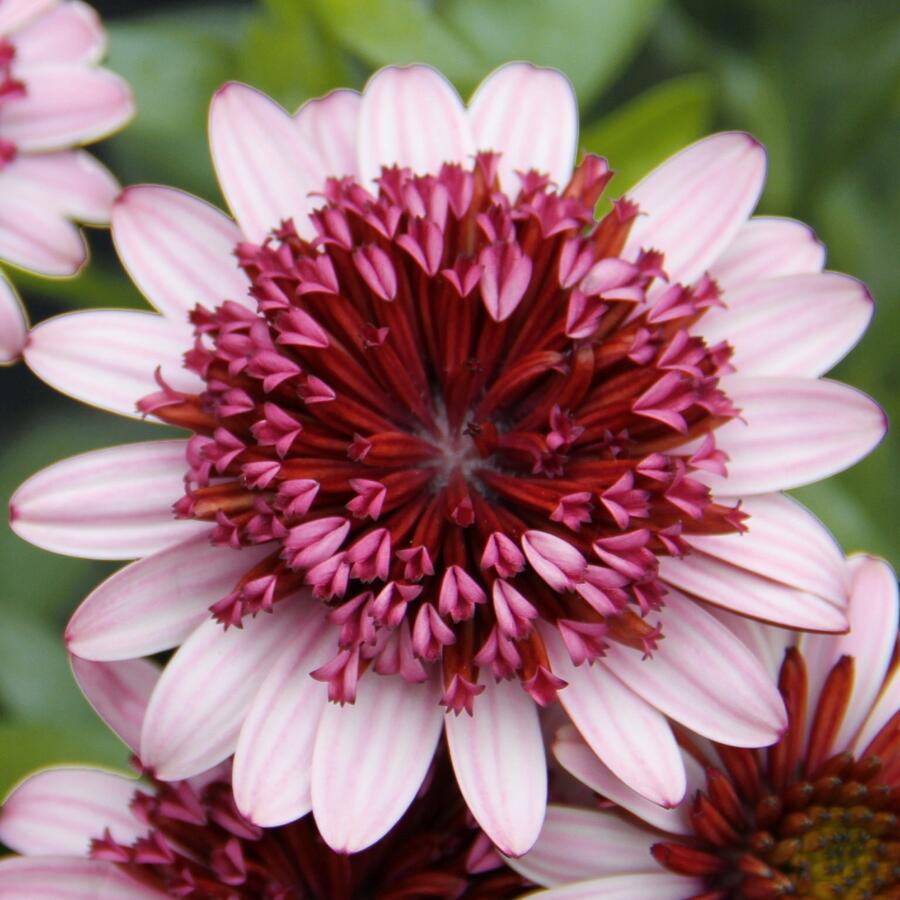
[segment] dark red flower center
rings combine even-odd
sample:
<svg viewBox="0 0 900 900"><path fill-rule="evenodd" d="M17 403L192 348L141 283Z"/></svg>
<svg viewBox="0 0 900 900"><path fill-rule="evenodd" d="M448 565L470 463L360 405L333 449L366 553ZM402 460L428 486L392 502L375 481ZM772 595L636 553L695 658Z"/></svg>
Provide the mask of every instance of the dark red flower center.
<svg viewBox="0 0 900 900"><path fill-rule="evenodd" d="M368 668L421 681L432 662L441 662L446 706L471 711L481 668L500 678L517 677L538 702L548 702L563 683L552 672L537 624L558 628L575 662L593 661L611 638L649 654L662 632L644 617L663 606L657 556L685 552L684 534L738 531L742 514L712 502L708 490L691 475L697 469L725 470L711 432L736 412L718 386L731 352L725 344L710 348L688 330L708 306L720 303L716 284L706 276L693 286L661 284L663 255L648 249L631 262L619 257L637 208L623 199L598 222L593 211L612 174L603 159L587 156L561 192L534 171L521 176L520 194L511 199L499 189L496 154L482 153L470 168L447 164L435 175L416 176L406 169L385 168L373 192L351 178L327 181L309 240L287 221L261 246L243 244L236 248L256 309L231 300L192 313L197 339L185 362L207 385L196 397L163 388L141 402L141 410L190 429L188 492L176 506L178 515L215 522L214 541L234 547L271 543L272 553L211 609L227 627L283 601L314 602L302 587L328 606L341 635L334 659L317 671L335 701L353 700L358 676Z"/></svg>
<svg viewBox="0 0 900 900"><path fill-rule="evenodd" d="M6 39L0 37L0 117L2 117L2 108L5 103L25 95L25 84L12 75L12 66L15 55L15 47ZM16 148L14 144L0 137L0 170L15 158Z"/></svg>

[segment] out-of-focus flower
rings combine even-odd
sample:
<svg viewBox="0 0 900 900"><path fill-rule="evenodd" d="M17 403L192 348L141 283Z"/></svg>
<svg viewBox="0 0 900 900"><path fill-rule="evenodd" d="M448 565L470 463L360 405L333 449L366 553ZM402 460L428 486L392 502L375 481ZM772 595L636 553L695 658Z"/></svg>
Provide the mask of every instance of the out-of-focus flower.
<svg viewBox="0 0 900 900"><path fill-rule="evenodd" d="M234 753L237 806L257 825L278 825L313 810L322 835L336 850L357 851L382 836L416 794L444 729L462 792L481 826L506 853L521 854L536 840L546 806L546 766L537 708L557 697L595 752L632 788L669 807L683 798L686 774L667 716L713 739L751 747L775 742L785 726L784 708L773 681L752 654L695 599L799 628L840 632L846 625L844 558L816 519L775 491L825 477L865 455L884 433L883 414L867 397L820 377L858 340L872 312L866 288L846 276L822 273L823 249L806 226L784 219L748 219L762 187L766 159L759 144L744 133L717 134L674 156L597 222L593 211L611 176L605 160L589 156L573 171L578 113L569 83L558 73L514 63L488 77L467 108L440 75L424 67L381 70L360 95L343 90L304 105L294 118L250 87L229 83L212 101L209 135L218 176L237 222L184 193L151 185L125 190L113 214L113 239L132 277L162 314L99 310L62 316L34 329L25 356L33 371L68 394L120 413L141 414L190 429L193 438L113 448L63 462L28 481L11 501L13 529L40 546L85 557L142 558L99 587L73 616L66 635L72 653L99 661L142 656L181 645L153 693L139 755L164 780L188 778Z"/></svg>
<svg viewBox="0 0 900 900"><path fill-rule="evenodd" d="M0 366L12 363L19 359L27 337L28 323L24 308L14 288L4 276L0 273Z"/></svg>
<svg viewBox="0 0 900 900"><path fill-rule="evenodd" d="M619 808L617 812L550 806L543 833L531 853L512 863L521 873L553 889L535 896L571 900L608 897L684 900L688 898L771 898L787 896L833 898L895 897L900 887L900 671L896 657L898 602L895 575L883 561L857 556L847 562L852 581L851 632L838 636L796 634L728 617L728 621L767 666L779 672L779 686L790 716L787 732L765 752L727 747L685 735L682 745L691 780L691 799L675 810L662 810L622 786L569 727L561 733L555 749L558 760L573 774Z"/></svg>
<svg viewBox="0 0 900 900"><path fill-rule="evenodd" d="M96 66L105 49L105 34L95 10L78 0L0 0L0 260L52 277L75 275L88 259L85 239L72 220L106 226L118 185L108 171L80 147L120 129L134 112L131 91L121 78Z"/></svg>
<svg viewBox="0 0 900 900"><path fill-rule="evenodd" d="M0 811L0 841L21 855L0 860L0 897L35 898L61 897L130 900L176 896L205 900L328 900L430 898L437 900L491 900L518 896L530 882L508 868L468 814L444 759L429 776L429 781L400 821L378 844L352 857L337 854L322 841L310 816L281 827L263 829L249 822L234 806L228 763L190 780L164 784L145 771L141 780L90 768L53 768L31 775L12 791ZM74 668L89 698L125 740L137 744L142 713L159 670L148 662L88 663L75 660Z"/></svg>

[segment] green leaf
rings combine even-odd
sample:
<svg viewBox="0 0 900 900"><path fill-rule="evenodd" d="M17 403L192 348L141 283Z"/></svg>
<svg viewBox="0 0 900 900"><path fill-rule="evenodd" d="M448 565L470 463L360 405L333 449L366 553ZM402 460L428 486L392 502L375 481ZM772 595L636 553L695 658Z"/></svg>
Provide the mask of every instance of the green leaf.
<svg viewBox="0 0 900 900"><path fill-rule="evenodd" d="M712 118L715 92L712 80L706 75L699 74L680 77L655 86L585 130L581 137L581 144L586 150L605 156L616 171L615 192L621 194L652 169L671 155L708 132Z"/></svg>

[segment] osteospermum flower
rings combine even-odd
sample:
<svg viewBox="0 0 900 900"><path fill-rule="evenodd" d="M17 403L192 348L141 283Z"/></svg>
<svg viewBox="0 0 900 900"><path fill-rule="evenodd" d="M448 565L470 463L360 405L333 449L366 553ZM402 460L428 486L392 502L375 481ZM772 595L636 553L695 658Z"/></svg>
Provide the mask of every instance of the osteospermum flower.
<svg viewBox="0 0 900 900"><path fill-rule="evenodd" d="M322 836L337 850L358 851L385 833L417 792L443 729L463 795L481 825L506 853L524 853L538 834L546 803L546 768L537 707L558 697L595 752L628 784L660 804L680 801L686 776L666 715L714 739L752 747L775 741L785 724L781 699L759 662L697 600L797 627L836 632L845 628L846 587L841 554L815 519L774 491L825 476L865 454L884 432L881 411L857 391L817 378L854 344L872 312L866 289L845 275L821 274L824 253L806 227L783 219L748 220L764 180L764 150L746 134L713 135L671 159L595 221L594 208L612 175L603 159L586 156L573 172L578 110L568 82L558 73L515 63L491 75L466 107L438 73L423 67L381 70L361 96L344 90L304 105L294 118L245 85L224 86L211 104L210 137L217 173L237 222L182 192L149 186L127 189L113 213L113 239L132 277L163 314L99 311L58 317L33 331L25 359L41 377L73 396L125 414L140 413L193 431L189 440L132 445L77 457L36 476L12 500L12 527L29 540L60 552L112 558L144 557L99 587L73 616L66 635L71 652L92 659L123 659L180 646L155 690L143 729L140 756L162 780L191 777L234 752L237 806L257 825L278 825L313 809Z"/></svg>
<svg viewBox="0 0 900 900"><path fill-rule="evenodd" d="M134 112L131 91L122 79L96 65L105 50L105 35L96 12L77 0L0 0L0 260L50 276L74 275L88 259L83 236L71 220L100 225L108 224L112 203L119 189L115 179L92 157L78 148L121 128Z"/></svg>
<svg viewBox="0 0 900 900"><path fill-rule="evenodd" d="M663 810L620 785L570 728L561 732L555 749L559 761L577 777L619 808L617 812L551 805L542 835L532 851L512 865L538 883L553 886L541 898L652 897L656 900L799 897L852 899L897 897L900 890L900 671L896 656L898 605L896 577L880 560L859 556L848 561L852 581L851 632L842 636L798 635L753 623L729 621L765 664L779 673L779 686L790 716L787 731L771 748L759 751L708 744L684 734L683 745L691 783L690 799L677 809Z"/></svg>
<svg viewBox="0 0 900 900"><path fill-rule="evenodd" d="M264 830L249 821L235 808L227 763L186 782L163 783L145 772L140 780L90 768L53 768L31 775L12 791L0 811L0 841L21 855L0 860L0 897L60 897L135 900L173 896L207 900L347 900L360 897L382 900L428 897L437 900L488 900L517 896L529 882L506 867L490 843L473 824L443 761L399 823L376 845L352 858L335 853L320 838L311 816L280 827ZM158 672L144 660L113 664L76 663L76 672L93 701L125 739L134 743L140 732L140 716Z"/></svg>
<svg viewBox="0 0 900 900"><path fill-rule="evenodd" d="M20 356L26 340L28 324L23 306L15 290L6 278L0 275L0 365L5 365L16 361Z"/></svg>

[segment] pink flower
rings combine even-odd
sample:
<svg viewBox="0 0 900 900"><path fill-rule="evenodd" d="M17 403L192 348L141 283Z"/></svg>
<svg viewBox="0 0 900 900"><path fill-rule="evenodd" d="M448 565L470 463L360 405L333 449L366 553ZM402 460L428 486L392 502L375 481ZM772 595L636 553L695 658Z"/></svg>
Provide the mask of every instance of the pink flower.
<svg viewBox="0 0 900 900"><path fill-rule="evenodd" d="M525 853L538 834L546 806L546 765L537 709L558 697L593 749L627 784L666 807L682 799L687 777L667 717L715 739L753 747L774 742L785 727L783 704L768 673L704 603L799 628L842 631L847 598L842 556L821 524L778 491L827 476L866 454L885 430L881 410L857 391L817 378L854 345L872 313L866 289L845 275L822 274L823 250L805 226L782 219L749 219L765 177L763 148L743 133L715 135L673 157L595 223L593 207L611 176L604 160L589 156L573 171L578 116L570 85L559 73L514 63L490 75L467 107L431 68L384 69L360 95L344 90L307 104L293 117L251 88L229 83L214 98L209 122L213 159L237 223L200 200L161 186L128 188L113 211L113 236L125 266L162 314L100 310L61 316L35 328L24 356L36 373L68 394L126 415L143 414L193 431L191 439L140 444L80 456L38 474L12 498L12 527L25 538L60 552L102 558L141 558L99 587L71 618L66 637L73 654L97 660L126 659L178 647L154 693L141 736L141 758L164 780L188 778L234 753L236 804L257 825L279 825L312 809L325 840L340 851L358 851L383 835L417 792L443 731L464 797L481 826L507 854Z"/></svg>
<svg viewBox="0 0 900 900"><path fill-rule="evenodd" d="M472 822L448 772L447 758L438 759L424 788L401 820L375 847L351 857L339 855L322 842L311 815L276 828L262 829L245 818L235 806L228 762L186 781L160 782L135 759L139 780L91 768L52 768L30 775L11 792L0 811L0 841L20 855L0 860L0 896L30 898L66 897L135 900L170 897L241 900L332 900L362 896L377 898L424 897L451 900L517 897L530 882L506 867L494 848ZM113 664L73 661L76 674L93 705L135 750L142 716L159 669L142 659Z"/></svg>
<svg viewBox="0 0 900 900"><path fill-rule="evenodd" d="M0 366L15 362L21 355L27 337L28 323L24 308L12 284L0 274Z"/></svg>
<svg viewBox="0 0 900 900"><path fill-rule="evenodd" d="M4 0L0 5L0 259L22 268L53 276L75 275L87 260L87 245L72 220L105 226L119 186L109 172L92 157L78 148L120 129L134 112L130 89L120 78L96 66L105 49L105 35L97 14L88 6L78 0Z"/></svg>
<svg viewBox="0 0 900 900"><path fill-rule="evenodd" d="M561 765L604 799L603 810L551 805L542 834L532 851L512 864L520 873L552 889L534 896L543 898L648 897L676 900L726 897L771 898L784 896L831 897L893 897L900 884L897 862L900 806L900 671L896 663L898 604L896 576L882 560L856 556L847 563L851 582L850 633L842 635L800 635L723 614L723 618L777 678L789 715L787 733L766 752L730 747L685 734L681 742L690 784L689 797L679 808L663 810L621 784L568 725L559 734L554 751Z"/></svg>

